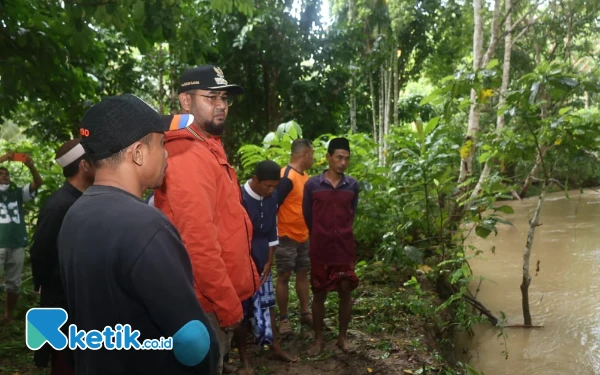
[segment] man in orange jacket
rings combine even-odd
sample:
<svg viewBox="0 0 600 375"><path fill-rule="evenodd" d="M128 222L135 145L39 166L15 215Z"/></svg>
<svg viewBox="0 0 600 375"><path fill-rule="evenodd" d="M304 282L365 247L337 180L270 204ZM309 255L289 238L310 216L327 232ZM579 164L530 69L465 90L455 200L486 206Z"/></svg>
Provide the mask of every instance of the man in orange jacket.
<svg viewBox="0 0 600 375"><path fill-rule="evenodd" d="M154 203L171 221L179 230L192 262L196 293L201 305L210 318L219 339L221 359L218 365L218 372L222 374L223 366L222 359L229 351L234 329L238 327L243 317L242 302L252 296L260 286L259 276L251 256L251 237L253 230L252 224L242 204L241 190L235 170L229 164L221 139L232 96L243 93L243 89L237 85L228 84L221 69L209 65L185 70L181 78L179 88L179 99L182 113L193 114L195 120L190 126L166 133L165 146L170 156L163 186L154 192Z"/></svg>

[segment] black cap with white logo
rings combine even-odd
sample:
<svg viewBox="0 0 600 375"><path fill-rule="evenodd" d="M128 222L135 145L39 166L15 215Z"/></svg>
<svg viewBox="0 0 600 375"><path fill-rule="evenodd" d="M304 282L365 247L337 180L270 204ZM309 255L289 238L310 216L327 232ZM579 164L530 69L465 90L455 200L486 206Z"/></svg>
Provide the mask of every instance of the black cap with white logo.
<svg viewBox="0 0 600 375"><path fill-rule="evenodd" d="M233 84L229 84L220 68L209 65L205 65L199 67L186 69L181 78L179 86L178 93L194 90L221 91L226 91L228 94L233 95L242 94L244 91L241 86Z"/></svg>

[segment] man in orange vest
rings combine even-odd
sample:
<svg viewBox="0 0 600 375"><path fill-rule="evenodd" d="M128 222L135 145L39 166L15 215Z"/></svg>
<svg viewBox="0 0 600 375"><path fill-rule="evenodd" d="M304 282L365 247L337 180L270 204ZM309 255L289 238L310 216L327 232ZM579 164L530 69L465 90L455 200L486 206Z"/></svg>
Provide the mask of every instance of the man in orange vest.
<svg viewBox="0 0 600 375"><path fill-rule="evenodd" d="M275 257L278 273L276 289L276 298L280 313L279 322L279 333L283 336L292 332L288 317L289 281L292 271L296 272L296 280L295 287L299 299L301 322L312 327L312 315L309 308L309 289L308 272L310 268L310 261L308 252L309 232L303 217L302 206L304 186L309 177L306 171L311 168L314 162L314 150L309 141L304 139L297 139L292 143L291 158L290 163L281 170L281 179L278 188L278 202L279 206L278 217L279 244L275 251Z"/></svg>

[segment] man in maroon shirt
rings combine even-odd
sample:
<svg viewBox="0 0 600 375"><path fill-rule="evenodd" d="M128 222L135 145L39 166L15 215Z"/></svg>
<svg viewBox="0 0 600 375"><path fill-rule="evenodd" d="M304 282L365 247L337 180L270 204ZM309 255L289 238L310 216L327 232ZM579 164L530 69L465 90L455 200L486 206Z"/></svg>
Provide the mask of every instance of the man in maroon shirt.
<svg viewBox="0 0 600 375"><path fill-rule="evenodd" d="M315 334L315 341L309 350L309 355L314 356L318 355L324 347L323 334L323 325L325 309L324 305L328 292L337 291L340 299L339 307L340 327L337 346L344 351L348 351L346 332L351 316L352 299L350 294L358 285L358 279L354 270L356 258L353 225L359 194L359 186L357 180L344 174L350 162L350 147L347 138L335 138L330 141L326 157L329 168L321 174L310 178L305 185L303 200L303 214L310 233L311 286L313 291L313 314Z"/></svg>

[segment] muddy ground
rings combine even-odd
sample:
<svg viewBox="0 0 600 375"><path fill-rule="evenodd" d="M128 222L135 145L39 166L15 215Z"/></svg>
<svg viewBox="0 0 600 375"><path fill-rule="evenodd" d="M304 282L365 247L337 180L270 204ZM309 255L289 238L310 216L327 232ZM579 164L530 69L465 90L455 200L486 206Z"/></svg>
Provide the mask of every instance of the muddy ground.
<svg viewBox="0 0 600 375"><path fill-rule="evenodd" d="M255 375L278 374L301 375L342 374L347 375L380 374L384 375L429 373L436 368L440 368L444 365L444 361L438 361L430 350L426 348L423 342L426 333L422 328L412 327L404 332L397 332L393 335L372 335L356 330L349 330L348 335L352 348L351 353L345 353L336 346L336 330L330 330L326 333L327 343L323 352L317 357L310 357L307 352L312 341L313 335L309 329L302 327L296 329L293 335L282 340L282 346L290 353L301 359L295 363L287 363L275 358L267 347L262 348L252 343L249 336L248 347ZM230 359L231 369L241 365L235 348Z"/></svg>
<svg viewBox="0 0 600 375"><path fill-rule="evenodd" d="M250 342L248 346L255 375L280 374L300 375L339 374L347 375L372 374L455 374L447 360L442 357L441 350L450 345L441 343L439 334L434 337L431 326L422 316L422 311L431 311L430 301L414 294L413 289L402 287L409 276L394 272L379 272L374 266L370 266L371 273L365 273L358 288L353 294L353 310L348 335L353 351L345 354L335 346L338 331L337 312L338 303L337 294L331 293L326 303L326 316L325 323L328 328L325 334L327 344L322 354L314 358L308 356L307 351L313 339L312 329L298 325L298 314L290 313L290 321L294 330L293 335L282 340L282 347L301 359L297 362L289 364L272 358L270 352ZM33 354L25 345L24 338L25 333L24 320L26 311L38 304L38 297L27 282L18 305L15 318L23 323L0 327L0 374L38 375L50 373L48 369L36 369L32 364ZM290 288L290 312L300 310L293 288ZM232 352L230 365L239 366L238 353ZM4 303L4 296L0 294L0 304ZM448 321L449 316L441 319Z"/></svg>

